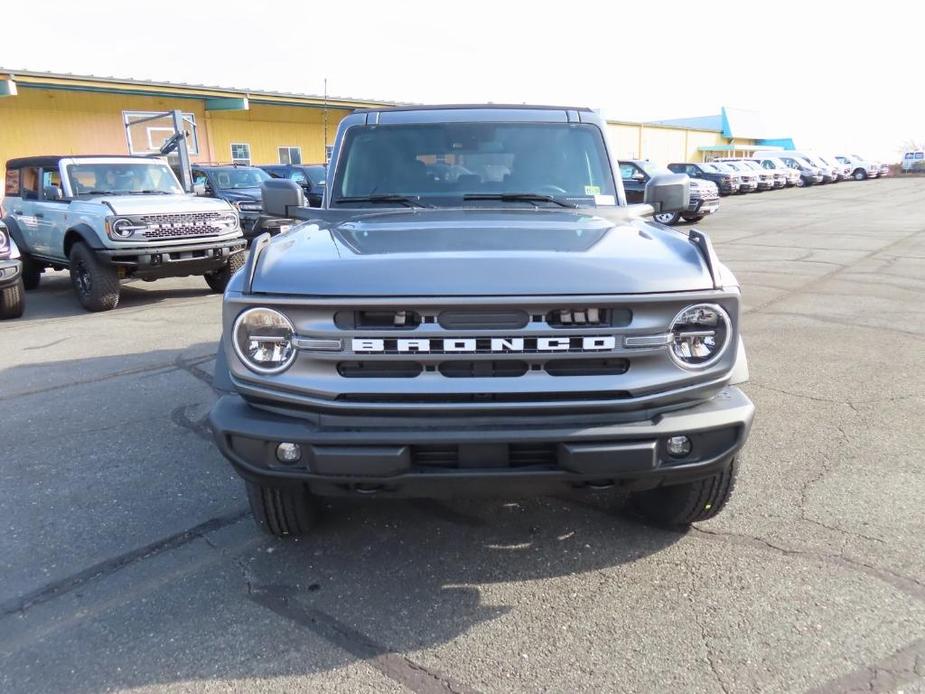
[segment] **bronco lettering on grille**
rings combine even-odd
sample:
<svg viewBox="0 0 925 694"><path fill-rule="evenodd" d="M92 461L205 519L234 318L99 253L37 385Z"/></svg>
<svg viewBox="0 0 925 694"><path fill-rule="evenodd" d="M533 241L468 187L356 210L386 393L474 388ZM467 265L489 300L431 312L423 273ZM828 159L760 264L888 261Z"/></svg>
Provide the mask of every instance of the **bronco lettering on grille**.
<svg viewBox="0 0 925 694"><path fill-rule="evenodd" d="M352 351L356 353L413 353L417 352L434 353L496 353L565 352L606 351L615 349L616 341L615 336L578 336L570 337L557 336L549 337L444 338L440 339L418 338L352 338Z"/></svg>

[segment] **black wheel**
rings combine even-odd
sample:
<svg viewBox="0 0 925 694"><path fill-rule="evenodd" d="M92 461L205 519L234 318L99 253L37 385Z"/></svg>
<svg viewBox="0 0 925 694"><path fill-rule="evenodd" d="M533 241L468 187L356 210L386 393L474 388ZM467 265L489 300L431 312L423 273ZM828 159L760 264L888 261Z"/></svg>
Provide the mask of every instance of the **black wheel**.
<svg viewBox="0 0 925 694"><path fill-rule="evenodd" d="M305 535L317 522L319 511L319 503L304 487L298 486L278 488L264 486L245 480L250 507L256 523L263 531L278 537Z"/></svg>
<svg viewBox="0 0 925 694"><path fill-rule="evenodd" d="M696 223L704 219L704 215L682 215L684 220L690 223Z"/></svg>
<svg viewBox="0 0 925 694"><path fill-rule="evenodd" d="M114 309L118 304L120 293L120 284L117 272L114 266L103 264L84 243L78 242L73 245L69 254L71 282L83 307L90 311L104 311Z"/></svg>
<svg viewBox="0 0 925 694"><path fill-rule="evenodd" d="M215 293L223 293L232 276L245 264L246 258L245 252L239 252L230 256L226 265L218 270L204 274L204 278L211 290Z"/></svg>
<svg viewBox="0 0 925 694"><path fill-rule="evenodd" d="M0 290L0 320L7 319L18 318L22 316L24 311L24 294L25 290L22 276L17 281L17 282L10 286Z"/></svg>
<svg viewBox="0 0 925 694"><path fill-rule="evenodd" d="M658 213L654 215L655 220L664 225L673 225L677 224L681 216L680 212L666 212L664 213Z"/></svg>
<svg viewBox="0 0 925 694"><path fill-rule="evenodd" d="M666 486L635 493L630 498L631 507L637 512L647 518L660 524L670 526L684 526L709 519L717 515L725 506L732 494L737 474L737 461L733 458L723 471L705 479L676 485Z"/></svg>
<svg viewBox="0 0 925 694"><path fill-rule="evenodd" d="M22 277L25 290L35 290L39 285L43 270L43 266L23 252L21 259L22 265Z"/></svg>
<svg viewBox="0 0 925 694"><path fill-rule="evenodd" d="M854 171L853 176L856 181L862 181L867 179L868 175L866 171L862 169L858 169Z"/></svg>

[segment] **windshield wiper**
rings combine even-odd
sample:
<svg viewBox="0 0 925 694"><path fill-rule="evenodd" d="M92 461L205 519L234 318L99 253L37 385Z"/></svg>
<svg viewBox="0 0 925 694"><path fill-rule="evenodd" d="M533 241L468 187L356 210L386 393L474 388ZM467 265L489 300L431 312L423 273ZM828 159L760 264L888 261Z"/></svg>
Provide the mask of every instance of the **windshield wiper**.
<svg viewBox="0 0 925 694"><path fill-rule="evenodd" d="M78 195L112 195L117 193L115 191L107 190L91 190L89 191L81 191Z"/></svg>
<svg viewBox="0 0 925 694"><path fill-rule="evenodd" d="M512 201L537 202L551 202L561 207L572 208L577 208L578 205L557 197L551 195L531 193L474 193L463 195L463 200L489 200Z"/></svg>
<svg viewBox="0 0 925 694"><path fill-rule="evenodd" d="M131 195L154 194L160 194L167 195L171 194L170 192L161 190L143 190L139 191L128 191L125 193Z"/></svg>
<svg viewBox="0 0 925 694"><path fill-rule="evenodd" d="M409 196L394 194L376 194L378 195L340 197L334 200L334 204L367 202L374 203L397 203L402 204L408 207L434 207L421 201L419 196Z"/></svg>

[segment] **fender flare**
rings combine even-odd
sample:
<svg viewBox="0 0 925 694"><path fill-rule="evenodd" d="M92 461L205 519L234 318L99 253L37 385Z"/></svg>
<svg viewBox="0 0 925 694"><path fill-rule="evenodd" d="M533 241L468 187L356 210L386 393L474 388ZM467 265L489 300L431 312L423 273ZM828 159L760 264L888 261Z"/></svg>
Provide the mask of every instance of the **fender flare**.
<svg viewBox="0 0 925 694"><path fill-rule="evenodd" d="M65 257L68 256L67 238L69 234L76 233L82 241L88 245L91 249L98 250L103 249L103 245L100 242L97 233L87 224L81 223L68 228L62 241L62 245Z"/></svg>
<svg viewBox="0 0 925 694"><path fill-rule="evenodd" d="M224 348L224 337L218 341L212 384L213 389L222 392L234 392L235 390L231 379Z"/></svg>
<svg viewBox="0 0 925 694"><path fill-rule="evenodd" d="M11 238L15 242L21 253L27 252L28 247L24 242L21 230L13 217L8 216L2 220L6 226Z"/></svg>

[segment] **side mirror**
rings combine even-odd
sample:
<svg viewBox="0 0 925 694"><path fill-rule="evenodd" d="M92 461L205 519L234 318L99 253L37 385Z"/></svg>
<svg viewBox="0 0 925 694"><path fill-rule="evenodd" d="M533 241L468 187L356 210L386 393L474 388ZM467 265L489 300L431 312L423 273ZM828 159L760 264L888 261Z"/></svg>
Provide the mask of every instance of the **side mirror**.
<svg viewBox="0 0 925 694"><path fill-rule="evenodd" d="M63 193L61 188L57 186L49 185L44 187L44 196L45 200L50 201L59 201L63 199Z"/></svg>
<svg viewBox="0 0 925 694"><path fill-rule="evenodd" d="M193 191L194 195L202 197L207 195L207 188L206 184L202 183L193 183Z"/></svg>
<svg viewBox="0 0 925 694"><path fill-rule="evenodd" d="M636 181L643 182L647 179L644 173L637 171L632 174L632 180Z"/></svg>
<svg viewBox="0 0 925 694"><path fill-rule="evenodd" d="M690 201L690 178L685 174L665 174L655 176L650 179L645 189L643 202L653 206L656 213L672 212L686 210Z"/></svg>
<svg viewBox="0 0 925 694"><path fill-rule="evenodd" d="M262 185L262 191L263 209L265 213L271 216L283 218L292 218L292 208L307 206L304 190L297 182L287 179L272 179L265 181Z"/></svg>

